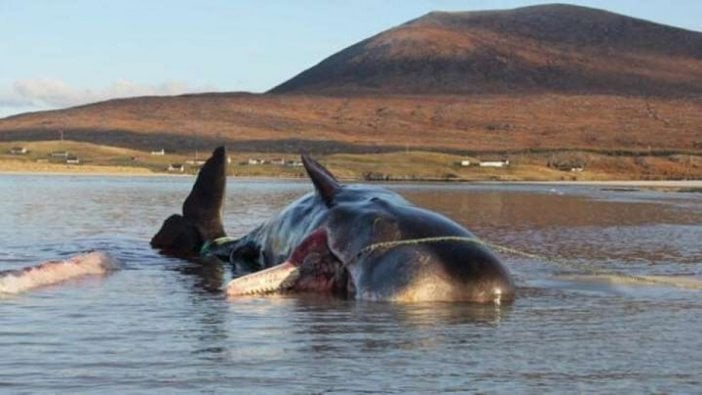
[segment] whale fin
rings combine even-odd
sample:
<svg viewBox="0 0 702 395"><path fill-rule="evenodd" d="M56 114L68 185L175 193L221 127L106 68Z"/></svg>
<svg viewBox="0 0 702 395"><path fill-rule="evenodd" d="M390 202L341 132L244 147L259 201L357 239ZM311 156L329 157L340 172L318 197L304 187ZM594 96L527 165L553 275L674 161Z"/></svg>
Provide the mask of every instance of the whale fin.
<svg viewBox="0 0 702 395"><path fill-rule="evenodd" d="M226 185L226 151L224 147L218 147L200 170L191 192L185 200L182 209L183 215L173 215L166 219L161 228L151 240L152 247L162 249L169 253L177 255L192 255L197 253L205 242L226 236L222 223L221 214Z"/></svg>
<svg viewBox="0 0 702 395"><path fill-rule="evenodd" d="M332 206L334 201L334 197L341 188L341 184L336 179L331 172L325 168L320 164L308 156L303 154L302 157L302 161L305 168L319 195L328 207Z"/></svg>
<svg viewBox="0 0 702 395"><path fill-rule="evenodd" d="M195 225L205 240L213 240L217 238L226 236L222 223L221 214L226 186L226 151L224 147L217 147L203 166L200 171L191 192L184 202L182 210L184 217Z"/></svg>

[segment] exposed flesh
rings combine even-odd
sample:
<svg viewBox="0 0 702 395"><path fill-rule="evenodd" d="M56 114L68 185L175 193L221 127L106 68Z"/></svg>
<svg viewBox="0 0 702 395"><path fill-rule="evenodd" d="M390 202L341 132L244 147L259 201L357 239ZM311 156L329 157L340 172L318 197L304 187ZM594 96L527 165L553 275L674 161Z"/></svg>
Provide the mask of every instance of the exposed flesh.
<svg viewBox="0 0 702 395"><path fill-rule="evenodd" d="M300 275L300 269L295 265L287 261L283 263L273 267L237 278L229 282L226 292L228 296L260 295L274 293L283 291L292 287L298 279Z"/></svg>
<svg viewBox="0 0 702 395"><path fill-rule="evenodd" d="M0 294L15 294L39 287L55 284L75 278L91 275L102 275L117 268L116 262L107 254L100 252L92 252L75 256L69 259L58 261L51 261L17 270L4 271L0 272Z"/></svg>

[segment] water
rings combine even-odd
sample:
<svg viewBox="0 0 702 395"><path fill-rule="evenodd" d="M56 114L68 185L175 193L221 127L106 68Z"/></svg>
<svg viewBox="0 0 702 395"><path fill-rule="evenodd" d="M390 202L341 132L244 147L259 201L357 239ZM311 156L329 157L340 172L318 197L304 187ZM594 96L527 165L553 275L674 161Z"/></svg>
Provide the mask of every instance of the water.
<svg viewBox="0 0 702 395"><path fill-rule="evenodd" d="M122 264L122 269L105 277L81 279L0 300L0 392L99 393L190 393L449 392L699 392L702 385L702 291L661 285L617 284L579 276L595 269L635 275L702 278L702 194L606 191L596 187L465 185L391 185L414 202L452 216L485 240L558 260L501 255L518 282L518 300L510 306L479 306L457 303L403 305L304 297L269 297L229 301L216 291L228 278L229 273L162 256L149 248L148 241L166 216L178 211L193 182L192 178L125 178L50 176L0 176L0 269L16 268L90 249L109 250ZM231 235L241 235L310 188L307 183L230 181L224 219Z"/></svg>

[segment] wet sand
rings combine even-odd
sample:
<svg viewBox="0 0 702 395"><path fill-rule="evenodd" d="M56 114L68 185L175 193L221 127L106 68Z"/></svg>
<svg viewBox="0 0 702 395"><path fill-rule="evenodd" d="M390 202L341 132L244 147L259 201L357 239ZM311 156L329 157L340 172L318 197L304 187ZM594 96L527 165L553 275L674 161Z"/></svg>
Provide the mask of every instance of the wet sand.
<svg viewBox="0 0 702 395"><path fill-rule="evenodd" d="M590 185L594 186L625 187L658 188L702 188L702 180L613 180L611 181L526 181L504 182L480 182L488 184L491 183L502 184L506 183L540 185L581 185L585 186Z"/></svg>
<svg viewBox="0 0 702 395"><path fill-rule="evenodd" d="M121 176L160 176L168 173L156 173L147 168L118 166L75 165L48 163L42 163L18 161L5 161L0 161L0 174L31 174L54 175L98 175Z"/></svg>

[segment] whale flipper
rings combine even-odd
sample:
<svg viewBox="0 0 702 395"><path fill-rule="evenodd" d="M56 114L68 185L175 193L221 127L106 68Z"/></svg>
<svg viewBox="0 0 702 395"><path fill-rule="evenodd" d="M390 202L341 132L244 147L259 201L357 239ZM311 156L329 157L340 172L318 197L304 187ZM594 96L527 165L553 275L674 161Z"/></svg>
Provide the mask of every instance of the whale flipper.
<svg viewBox="0 0 702 395"><path fill-rule="evenodd" d="M226 236L222 223L221 214L226 185L226 151L224 147L218 147L202 167L191 191L184 203L182 209L183 215L175 214L166 219L161 228L151 240L151 246L175 255L196 255L205 242Z"/></svg>

